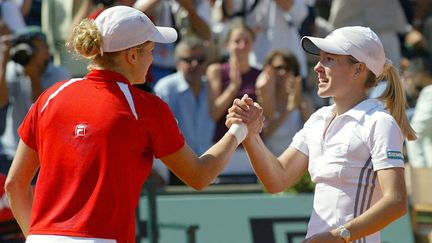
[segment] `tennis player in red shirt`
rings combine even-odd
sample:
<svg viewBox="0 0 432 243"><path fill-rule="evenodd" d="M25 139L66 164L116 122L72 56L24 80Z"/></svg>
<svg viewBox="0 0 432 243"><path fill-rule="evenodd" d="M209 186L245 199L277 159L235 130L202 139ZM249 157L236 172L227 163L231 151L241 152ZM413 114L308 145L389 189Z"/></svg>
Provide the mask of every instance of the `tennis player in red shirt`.
<svg viewBox="0 0 432 243"><path fill-rule="evenodd" d="M147 70L152 61L152 52L155 42L167 43L176 41L177 34L173 28L157 27L141 12L131 7L117 6L103 11L94 21L85 19L75 29L71 45L78 54L91 60L88 75L83 78L67 80L56 85L44 92L31 108L19 130L21 140L5 186L12 211L29 243L71 242L118 243L135 242L135 213L141 189L151 170L154 156L160 158L168 168L187 184L199 190L210 184L222 170L240 142L247 136L248 130L255 133L262 128L263 118L254 124L233 126L223 138L198 158L187 145L168 106L160 98L130 86L134 84L144 83ZM31 181L40 167L40 171L34 193L31 189ZM262 110L258 107L251 107L257 117L262 117Z"/></svg>

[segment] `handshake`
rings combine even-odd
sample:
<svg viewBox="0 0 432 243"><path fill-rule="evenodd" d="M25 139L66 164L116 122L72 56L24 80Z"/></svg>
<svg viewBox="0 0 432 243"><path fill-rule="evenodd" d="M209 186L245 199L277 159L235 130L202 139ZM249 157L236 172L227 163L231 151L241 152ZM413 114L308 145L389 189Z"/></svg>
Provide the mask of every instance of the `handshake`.
<svg viewBox="0 0 432 243"><path fill-rule="evenodd" d="M246 93L241 99L235 99L232 106L228 110L225 123L229 130L228 132L233 134L236 138L239 145L246 137L250 138L258 135L262 131L265 119L263 115L263 110L261 106L257 103L252 100Z"/></svg>

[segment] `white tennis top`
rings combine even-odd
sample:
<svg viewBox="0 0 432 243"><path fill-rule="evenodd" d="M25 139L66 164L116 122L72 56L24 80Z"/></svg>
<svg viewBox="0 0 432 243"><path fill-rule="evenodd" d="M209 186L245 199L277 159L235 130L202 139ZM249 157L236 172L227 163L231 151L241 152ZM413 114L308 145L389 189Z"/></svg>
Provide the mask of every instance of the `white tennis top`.
<svg viewBox="0 0 432 243"><path fill-rule="evenodd" d="M308 169L313 182L316 183L313 208L308 227L307 238L315 234L333 229L360 215L377 202L382 196L379 184L376 180L377 178L376 171L392 167L404 167L404 161L401 153L404 137L394 118L385 109L384 104L376 99L367 99L342 115L335 117L334 106L324 107L315 112L305 124L304 128L295 135L291 146L309 156L309 162ZM378 232L354 242L369 243L380 243L380 236Z"/></svg>

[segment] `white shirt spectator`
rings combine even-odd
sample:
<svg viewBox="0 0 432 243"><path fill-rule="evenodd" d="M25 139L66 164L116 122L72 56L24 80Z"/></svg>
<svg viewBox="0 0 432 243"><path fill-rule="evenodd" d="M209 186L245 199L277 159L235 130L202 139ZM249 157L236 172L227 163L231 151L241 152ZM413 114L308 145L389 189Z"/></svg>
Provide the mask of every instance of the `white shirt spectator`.
<svg viewBox="0 0 432 243"><path fill-rule="evenodd" d="M413 141L407 141L407 148L409 163L414 167L432 167L432 84L422 89L415 108L413 117L411 121L411 125L417 134L418 138Z"/></svg>

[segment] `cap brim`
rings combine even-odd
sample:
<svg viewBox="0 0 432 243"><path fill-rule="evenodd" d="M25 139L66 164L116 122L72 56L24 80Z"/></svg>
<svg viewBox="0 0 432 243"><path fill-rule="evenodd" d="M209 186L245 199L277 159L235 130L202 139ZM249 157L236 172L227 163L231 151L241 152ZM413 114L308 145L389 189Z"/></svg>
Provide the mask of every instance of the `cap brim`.
<svg viewBox="0 0 432 243"><path fill-rule="evenodd" d="M148 39L151 41L161 43L172 43L176 41L178 37L177 31L173 28L169 27L164 27L156 26L157 31Z"/></svg>
<svg viewBox="0 0 432 243"><path fill-rule="evenodd" d="M304 51L310 54L315 55L320 55L320 51L322 51L333 54L344 55L348 55L348 53L339 46L333 41L328 40L323 38L319 38L315 37L306 36L301 39L301 44Z"/></svg>

